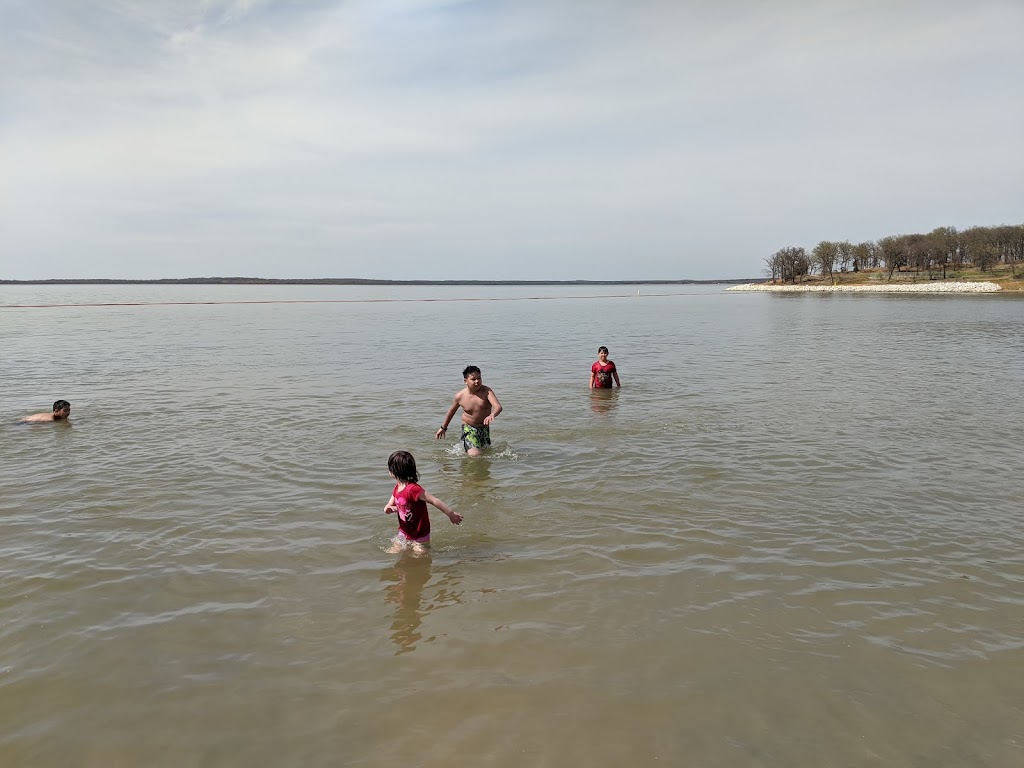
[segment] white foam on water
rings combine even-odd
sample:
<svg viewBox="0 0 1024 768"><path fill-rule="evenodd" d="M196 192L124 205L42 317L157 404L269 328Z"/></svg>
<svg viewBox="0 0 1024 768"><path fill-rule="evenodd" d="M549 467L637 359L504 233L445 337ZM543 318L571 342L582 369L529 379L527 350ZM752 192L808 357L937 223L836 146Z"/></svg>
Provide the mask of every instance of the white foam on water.
<svg viewBox="0 0 1024 768"><path fill-rule="evenodd" d="M498 459L516 461L520 460L520 455L513 450L509 444L504 442L493 445L489 448L484 449L480 456L469 457L460 441L444 448L443 451L447 456L455 456L467 458L483 458Z"/></svg>

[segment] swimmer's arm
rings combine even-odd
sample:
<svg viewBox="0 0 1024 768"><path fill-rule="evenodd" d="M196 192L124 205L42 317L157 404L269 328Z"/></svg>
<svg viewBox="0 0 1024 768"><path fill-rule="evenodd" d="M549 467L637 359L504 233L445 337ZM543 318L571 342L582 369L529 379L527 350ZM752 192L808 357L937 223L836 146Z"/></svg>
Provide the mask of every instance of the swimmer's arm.
<svg viewBox="0 0 1024 768"><path fill-rule="evenodd" d="M458 525L463 521L463 516L454 511L443 502L424 490L422 495L422 499L447 515L452 523Z"/></svg>
<svg viewBox="0 0 1024 768"><path fill-rule="evenodd" d="M589 386L590 388L594 388L595 385L596 375L593 369L592 369L590 373Z"/></svg>
<svg viewBox="0 0 1024 768"><path fill-rule="evenodd" d="M491 424L496 417L500 414L503 409L496 395L492 389L488 389L487 399L490 404L492 409L490 414L484 418L483 423L485 426Z"/></svg>
<svg viewBox="0 0 1024 768"><path fill-rule="evenodd" d="M459 394L456 394L451 405L446 414L442 425L435 434L435 439L441 439L444 435L451 420L455 414L459 407Z"/></svg>
<svg viewBox="0 0 1024 768"><path fill-rule="evenodd" d="M617 371L617 369L616 369L612 371L612 375L616 384L619 388L621 388L621 384Z"/></svg>
<svg viewBox="0 0 1024 768"><path fill-rule="evenodd" d="M393 493L389 499L388 503L384 506L384 513L389 514L396 513L398 509Z"/></svg>

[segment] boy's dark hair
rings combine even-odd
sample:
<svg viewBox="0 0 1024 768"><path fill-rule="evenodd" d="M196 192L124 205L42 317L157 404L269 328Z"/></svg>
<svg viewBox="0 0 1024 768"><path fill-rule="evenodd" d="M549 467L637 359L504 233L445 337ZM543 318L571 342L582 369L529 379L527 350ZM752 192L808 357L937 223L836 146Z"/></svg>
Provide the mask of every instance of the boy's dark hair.
<svg viewBox="0 0 1024 768"><path fill-rule="evenodd" d="M65 400L56 400L53 405L53 411L56 412L65 408L70 408L70 403Z"/></svg>
<svg viewBox="0 0 1024 768"><path fill-rule="evenodd" d="M410 483L417 482L419 478L414 457L408 451L395 451L390 456L388 460L388 468L390 473L398 480L404 483Z"/></svg>
<svg viewBox="0 0 1024 768"><path fill-rule="evenodd" d="M602 352L609 353L608 347L604 346L600 346L598 349L598 355Z"/></svg>
<svg viewBox="0 0 1024 768"><path fill-rule="evenodd" d="M465 380L468 376L474 373L482 375L481 369L474 365L468 365L463 371L463 376Z"/></svg>

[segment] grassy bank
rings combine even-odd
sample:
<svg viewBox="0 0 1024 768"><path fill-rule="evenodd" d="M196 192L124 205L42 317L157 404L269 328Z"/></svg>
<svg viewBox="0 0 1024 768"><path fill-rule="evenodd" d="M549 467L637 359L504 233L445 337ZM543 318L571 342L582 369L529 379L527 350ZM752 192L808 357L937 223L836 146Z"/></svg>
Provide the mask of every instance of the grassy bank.
<svg viewBox="0 0 1024 768"><path fill-rule="evenodd" d="M852 285L886 283L890 282L907 284L924 283L937 281L992 282L997 284L1005 291L1024 291L1024 265L1018 265L1016 275L1009 265L1001 264L985 272L973 267L955 270L947 269L944 278L941 270L933 271L930 277L927 272L900 271L894 272L890 281L887 269L862 270L857 272L835 272L832 278L815 275L805 277L800 284L809 285L828 285L834 283L838 285Z"/></svg>

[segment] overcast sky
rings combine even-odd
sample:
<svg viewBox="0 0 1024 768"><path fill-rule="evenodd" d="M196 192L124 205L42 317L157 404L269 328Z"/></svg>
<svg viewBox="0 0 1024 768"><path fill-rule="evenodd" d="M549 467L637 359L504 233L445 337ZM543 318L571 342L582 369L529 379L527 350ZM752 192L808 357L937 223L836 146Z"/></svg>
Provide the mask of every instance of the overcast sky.
<svg viewBox="0 0 1024 768"><path fill-rule="evenodd" d="M821 239L861 241L936 227L1024 223L1024 3L1020 0L901 1L581 0L0 0L0 277L13 279L228 276L424 279L694 279L758 277L771 253L790 244L810 248Z"/></svg>

